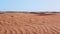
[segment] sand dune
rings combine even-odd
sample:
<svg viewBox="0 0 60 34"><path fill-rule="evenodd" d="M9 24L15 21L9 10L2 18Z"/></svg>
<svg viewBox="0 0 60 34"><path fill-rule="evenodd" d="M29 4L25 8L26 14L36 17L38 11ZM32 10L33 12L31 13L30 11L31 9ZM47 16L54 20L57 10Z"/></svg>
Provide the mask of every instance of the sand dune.
<svg viewBox="0 0 60 34"><path fill-rule="evenodd" d="M20 12L22 13L17 12L13 13L7 13L9 12L5 13L0 13L0 34L60 34L60 13L46 13L48 12L44 13L40 13L34 12L30 13L26 12L27 13Z"/></svg>

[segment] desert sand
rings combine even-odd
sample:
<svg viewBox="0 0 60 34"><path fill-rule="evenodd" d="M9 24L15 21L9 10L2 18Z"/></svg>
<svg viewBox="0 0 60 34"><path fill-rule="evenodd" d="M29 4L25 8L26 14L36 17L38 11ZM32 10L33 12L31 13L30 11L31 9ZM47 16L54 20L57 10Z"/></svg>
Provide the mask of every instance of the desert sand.
<svg viewBox="0 0 60 34"><path fill-rule="evenodd" d="M21 12L22 13L18 12L13 13L15 12L12 13L6 12L4 13L0 13L0 34L60 34L60 13L52 13L50 12L46 13L48 12L44 13L32 12L31 13L25 12L27 13Z"/></svg>

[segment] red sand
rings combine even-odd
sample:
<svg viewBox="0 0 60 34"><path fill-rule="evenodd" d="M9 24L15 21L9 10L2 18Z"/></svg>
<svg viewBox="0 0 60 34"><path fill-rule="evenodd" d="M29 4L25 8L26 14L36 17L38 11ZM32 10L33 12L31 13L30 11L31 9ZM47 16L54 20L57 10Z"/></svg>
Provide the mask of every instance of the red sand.
<svg viewBox="0 0 60 34"><path fill-rule="evenodd" d="M60 13L0 13L0 34L60 34Z"/></svg>

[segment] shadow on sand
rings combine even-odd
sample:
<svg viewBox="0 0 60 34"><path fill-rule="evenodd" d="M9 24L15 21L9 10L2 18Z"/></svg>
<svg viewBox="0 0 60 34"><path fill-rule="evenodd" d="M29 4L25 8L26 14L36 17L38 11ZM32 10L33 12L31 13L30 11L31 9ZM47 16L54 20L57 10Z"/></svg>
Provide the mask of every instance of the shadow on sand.
<svg viewBox="0 0 60 34"><path fill-rule="evenodd" d="M45 16L56 15L56 12L51 13L43 12L37 13L39 12L30 12L30 14L36 14L40 16Z"/></svg>

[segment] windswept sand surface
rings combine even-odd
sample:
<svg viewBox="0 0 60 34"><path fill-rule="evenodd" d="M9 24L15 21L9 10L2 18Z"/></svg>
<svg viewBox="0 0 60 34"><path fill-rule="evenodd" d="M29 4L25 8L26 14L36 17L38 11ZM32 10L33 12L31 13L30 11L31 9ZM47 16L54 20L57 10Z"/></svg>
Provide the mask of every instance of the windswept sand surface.
<svg viewBox="0 0 60 34"><path fill-rule="evenodd" d="M0 34L60 34L60 13L0 13Z"/></svg>

